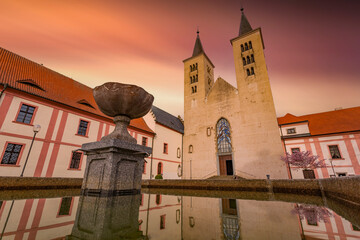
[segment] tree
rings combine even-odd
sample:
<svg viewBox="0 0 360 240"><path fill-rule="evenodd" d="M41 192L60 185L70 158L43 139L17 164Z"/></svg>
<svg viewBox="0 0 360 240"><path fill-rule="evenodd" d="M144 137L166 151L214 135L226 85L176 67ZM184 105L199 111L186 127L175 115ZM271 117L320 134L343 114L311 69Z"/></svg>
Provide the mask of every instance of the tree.
<svg viewBox="0 0 360 240"><path fill-rule="evenodd" d="M285 156L280 158L284 161L284 162L300 168L309 169L321 168L326 167L324 160L319 160L319 156L315 155L312 155L310 151L305 151L299 152L301 151L296 151L291 154L288 153L287 152Z"/></svg>

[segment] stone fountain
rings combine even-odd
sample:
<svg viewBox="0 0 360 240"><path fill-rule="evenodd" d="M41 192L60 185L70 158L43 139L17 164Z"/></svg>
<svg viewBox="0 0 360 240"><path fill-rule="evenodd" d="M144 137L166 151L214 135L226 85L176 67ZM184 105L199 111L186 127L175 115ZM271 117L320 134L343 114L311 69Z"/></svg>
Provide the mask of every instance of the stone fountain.
<svg viewBox="0 0 360 240"><path fill-rule="evenodd" d="M113 118L116 125L114 131L108 135L103 137L100 141L83 144L81 149L86 153L87 159L86 168L82 186L82 194L86 195L90 194L93 195L108 196L132 194L140 193L141 181L145 158L151 153L152 149L148 147L137 144L136 140L128 133L127 128L131 119L139 118L145 115L150 109L153 103L154 97L139 86L109 82L95 88L94 87L93 94L96 102L100 110L105 114Z"/></svg>

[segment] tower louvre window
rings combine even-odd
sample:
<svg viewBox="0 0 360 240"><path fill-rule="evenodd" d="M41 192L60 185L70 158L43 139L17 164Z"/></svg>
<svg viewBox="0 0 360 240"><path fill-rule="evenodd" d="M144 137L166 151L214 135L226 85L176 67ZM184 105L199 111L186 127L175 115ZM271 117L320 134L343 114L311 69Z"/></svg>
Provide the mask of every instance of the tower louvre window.
<svg viewBox="0 0 360 240"><path fill-rule="evenodd" d="M249 49L252 49L252 43L253 42L249 41Z"/></svg>

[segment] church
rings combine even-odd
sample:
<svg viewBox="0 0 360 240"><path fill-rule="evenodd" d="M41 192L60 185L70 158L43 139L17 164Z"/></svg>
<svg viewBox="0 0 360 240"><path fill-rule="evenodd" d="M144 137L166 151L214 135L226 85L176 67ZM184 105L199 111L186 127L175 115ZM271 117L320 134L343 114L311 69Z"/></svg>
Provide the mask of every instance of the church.
<svg viewBox="0 0 360 240"><path fill-rule="evenodd" d="M184 138L183 179L202 179L217 175L235 175L241 177L262 179L267 178L288 179L287 167L280 159L284 152L279 130L264 54L264 45L261 28L252 28L242 9L240 27L238 36L230 40L233 50L237 89L221 78L214 80L214 65L203 48L198 31L192 56L184 60Z"/></svg>

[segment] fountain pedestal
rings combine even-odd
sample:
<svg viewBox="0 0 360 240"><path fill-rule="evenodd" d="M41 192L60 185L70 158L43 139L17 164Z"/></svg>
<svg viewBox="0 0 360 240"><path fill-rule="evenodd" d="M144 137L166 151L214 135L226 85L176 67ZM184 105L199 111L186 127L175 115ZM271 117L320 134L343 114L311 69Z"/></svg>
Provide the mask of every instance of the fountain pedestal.
<svg viewBox="0 0 360 240"><path fill-rule="evenodd" d="M140 192L142 175L144 164L144 158L151 154L152 150L151 148L118 139L108 139L97 142L87 143L82 145L82 150L87 154L87 163L82 186L82 194L88 195L89 194L94 195L107 196L131 194L135 194Z"/></svg>
<svg viewBox="0 0 360 240"><path fill-rule="evenodd" d="M142 195L138 194L137 195L117 196L108 197L92 196L81 196L80 198L75 221L71 235L66 236L66 240L102 240L106 239L110 240L115 239L131 239L138 240L147 239L139 229L139 211L141 196Z"/></svg>

